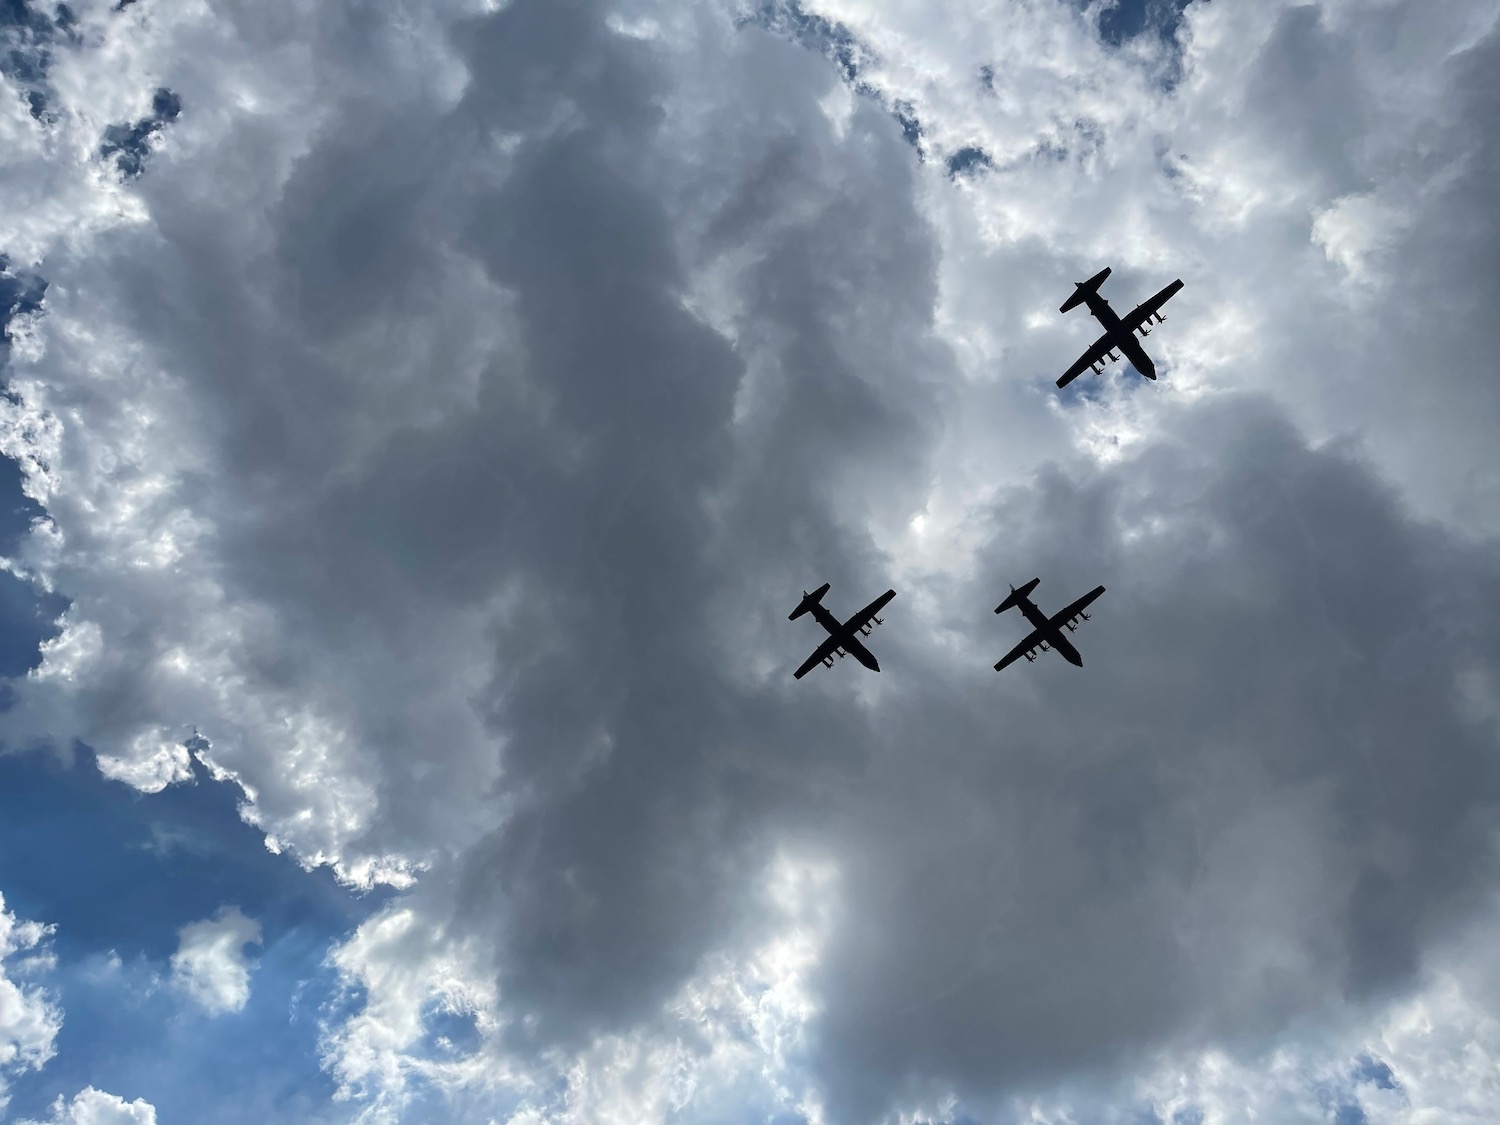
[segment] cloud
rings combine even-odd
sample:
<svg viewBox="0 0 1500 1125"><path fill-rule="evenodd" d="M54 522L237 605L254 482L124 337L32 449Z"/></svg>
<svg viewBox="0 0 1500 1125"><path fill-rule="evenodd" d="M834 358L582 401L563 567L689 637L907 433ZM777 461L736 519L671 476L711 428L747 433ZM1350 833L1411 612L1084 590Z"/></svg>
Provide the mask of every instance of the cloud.
<svg viewBox="0 0 1500 1125"><path fill-rule="evenodd" d="M325 1062L341 1081L340 1094L364 1098L371 1122L438 1119L460 1107L486 1113L506 1104L508 1119L523 1124L666 1119L680 1113L820 1120L821 1097L807 1063L818 1000L808 990L808 972L815 964L831 923L826 897L833 872L823 863L782 854L745 895L768 915L768 926L738 948L718 951L663 1002L651 1021L628 1031L595 1035L576 1050L525 1060L505 1050L493 1016L499 1007L476 944L437 940L409 904L396 905L364 924L334 957L348 993L365 998L357 1016L332 1023L324 1039ZM438 1034L443 1024L458 1034Z"/></svg>
<svg viewBox="0 0 1500 1125"><path fill-rule="evenodd" d="M1482 627L1500 598L1492 555L1410 522L1361 465L1336 449L1311 450L1264 404L1233 398L1162 411L1148 449L1080 477L1051 473L997 503L976 581L944 584L943 603L980 606L1007 582L1043 575L1039 604L1053 609L1101 578L1110 587L1080 634L1085 674L1055 666L978 691L942 688L942 678L978 677L980 651L1000 655L1018 635L974 616L950 622L964 660L903 692L840 841L846 909L861 922L830 942L817 991L832 997L821 1039L861 1119L879 1108L858 1098L903 1074L916 1091L933 1074L977 1100L988 1086L1035 1083L1053 1074L1139 1065L1145 1045L1185 1047L1196 1038L1250 1048L1318 1010L1329 1014L1412 980L1420 950L1442 920L1474 909L1493 880L1493 721L1454 690L1477 667L1490 685L1498 657Z"/></svg>
<svg viewBox="0 0 1500 1125"><path fill-rule="evenodd" d="M178 950L171 957L172 983L184 991L211 1016L242 1011L249 999L251 966L245 954L245 946L261 942L261 927L256 921L247 917L236 907L220 908L212 918L190 923L180 929Z"/></svg>
<svg viewBox="0 0 1500 1125"><path fill-rule="evenodd" d="M0 1110L8 1100L8 1079L27 1071L40 1069L53 1057L56 1038L61 1028L62 1012L48 992L36 984L26 983L26 976L51 968L51 961L42 944L51 932L49 927L35 922L19 920L14 913L4 909L4 899L0 896Z"/></svg>
<svg viewBox="0 0 1500 1125"><path fill-rule="evenodd" d="M1493 4L1187 5L1175 34L1104 43L1094 14L1069 5L804 5L789 23L718 6L517 2L264 16L252 7L80 13L87 35L50 64L58 119L7 118L17 201L0 245L49 283L12 355L2 441L46 511L14 563L71 605L0 725L8 749L87 742L111 776L151 792L191 777L193 756L244 792L243 815L289 858L403 892L333 954L349 992L323 1048L344 1093L390 1121L465 1105L475 1118L653 1120L733 1101L829 1123L993 1111L1105 1087L1111 1112L1174 1101L1150 1083L1192 1074L1200 1110L1276 1049L1296 1067L1330 1025L1366 1021L1326 1072L1372 1106L1350 1062L1416 1003L1471 1003L1425 973L1429 952L1479 911L1494 883L1497 602L1492 341ZM1158 335L1159 385L1113 375L1060 399L1050 385L1093 328L1054 312L1069 283L1107 263L1116 303L1186 279ZM784 620L798 592L824 580L842 612L895 585L878 676L789 677L813 641ZM992 674L1018 626L989 612L1007 584L1039 576L1044 607L1106 584L1077 671L1054 660ZM243 1006L256 923L232 911L185 928L174 967L210 1012ZM98 166L101 129L142 118L158 88L182 99L166 145L126 184ZM921 123L922 163L889 109Z"/></svg>
<svg viewBox="0 0 1500 1125"><path fill-rule="evenodd" d="M96 1089L91 1086L83 1089L69 1101L60 1096L51 1107L51 1116L44 1122L22 1122L17 1125L156 1125L156 1110L140 1097L128 1103L119 1097Z"/></svg>

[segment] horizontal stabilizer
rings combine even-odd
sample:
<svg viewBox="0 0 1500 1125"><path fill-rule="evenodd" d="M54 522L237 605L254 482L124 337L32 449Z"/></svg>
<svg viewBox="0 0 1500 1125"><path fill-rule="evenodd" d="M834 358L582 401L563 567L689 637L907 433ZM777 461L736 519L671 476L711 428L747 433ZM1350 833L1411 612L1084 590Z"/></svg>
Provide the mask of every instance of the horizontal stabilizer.
<svg viewBox="0 0 1500 1125"><path fill-rule="evenodd" d="M830 583L825 583L816 590L810 594L805 592L799 605L789 616L789 620L794 620L806 613L815 605L820 604L822 598L830 589Z"/></svg>
<svg viewBox="0 0 1500 1125"><path fill-rule="evenodd" d="M1038 577L1018 588L1011 587L1011 592L996 609L994 613L1002 613L1016 606L1034 590L1040 582Z"/></svg>
<svg viewBox="0 0 1500 1125"><path fill-rule="evenodd" d="M1107 267L1087 281L1075 283L1075 291L1060 308L1061 313L1069 311L1085 300L1088 295L1094 293L1111 272L1111 268Z"/></svg>

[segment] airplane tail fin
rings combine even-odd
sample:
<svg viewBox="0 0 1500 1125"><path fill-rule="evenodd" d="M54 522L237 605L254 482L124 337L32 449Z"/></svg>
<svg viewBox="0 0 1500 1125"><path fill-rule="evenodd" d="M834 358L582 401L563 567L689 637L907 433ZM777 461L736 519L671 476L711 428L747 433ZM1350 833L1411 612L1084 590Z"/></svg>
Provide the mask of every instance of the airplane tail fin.
<svg viewBox="0 0 1500 1125"><path fill-rule="evenodd" d="M1088 295L1094 293L1111 272L1111 266L1106 268L1085 282L1075 283L1075 292L1060 308L1061 313L1069 311L1085 300Z"/></svg>
<svg viewBox="0 0 1500 1125"><path fill-rule="evenodd" d="M1018 588L1012 587L1011 592L996 609L994 613L1002 613L1016 606L1032 592L1040 582L1038 577Z"/></svg>
<svg viewBox="0 0 1500 1125"><path fill-rule="evenodd" d="M789 620L794 620L806 613L816 604L820 604L822 598L830 588L831 583L825 583L811 594L804 592L802 599L796 609L789 615Z"/></svg>

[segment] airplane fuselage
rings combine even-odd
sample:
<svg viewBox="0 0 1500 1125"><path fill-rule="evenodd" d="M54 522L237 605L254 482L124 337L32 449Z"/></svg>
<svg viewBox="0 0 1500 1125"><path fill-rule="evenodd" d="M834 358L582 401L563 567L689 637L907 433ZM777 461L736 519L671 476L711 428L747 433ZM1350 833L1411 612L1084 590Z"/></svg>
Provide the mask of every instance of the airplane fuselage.
<svg viewBox="0 0 1500 1125"><path fill-rule="evenodd" d="M857 639L861 631L852 623L842 623L833 614L820 604L812 604L809 609L816 621L832 636L838 639L839 647L845 652L853 656L866 667L874 671L881 671L873 653Z"/></svg>
<svg viewBox="0 0 1500 1125"><path fill-rule="evenodd" d="M1016 604L1028 621L1041 636L1044 641L1075 666L1082 666L1081 653L1064 637L1062 625L1048 618L1029 598L1020 597Z"/></svg>
<svg viewBox="0 0 1500 1125"><path fill-rule="evenodd" d="M1140 345L1134 332L1123 328L1121 319L1114 311L1106 299L1093 290L1083 295L1090 312L1105 330L1112 349L1118 349L1131 363L1142 376L1154 380L1156 376L1154 363Z"/></svg>

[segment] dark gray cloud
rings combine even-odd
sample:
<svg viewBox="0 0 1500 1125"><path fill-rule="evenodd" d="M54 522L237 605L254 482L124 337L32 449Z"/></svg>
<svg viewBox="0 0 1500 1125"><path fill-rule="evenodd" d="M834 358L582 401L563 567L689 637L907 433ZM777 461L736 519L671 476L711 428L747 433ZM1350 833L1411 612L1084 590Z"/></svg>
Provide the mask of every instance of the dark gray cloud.
<svg viewBox="0 0 1500 1125"><path fill-rule="evenodd" d="M46 354L28 358L24 402L68 421L47 451L48 504L66 545L35 548L76 615L20 709L28 737L65 732L133 763L200 723L210 759L237 774L278 846L364 879L390 856L432 868L392 910L414 910L421 941L465 951L500 998L471 1036L536 1068L553 1052L647 1029L716 954L749 948L777 924L755 889L785 852L825 861L830 925L812 981L811 1078L839 1124L956 1092L1000 1118L1005 1095L1135 1065L1158 1049L1252 1045L1411 986L1423 954L1493 887L1495 641L1500 584L1490 543L1415 511L1400 457L1441 459L1443 422L1474 452L1488 422L1489 392L1468 383L1406 380L1421 319L1383 289L1360 309L1312 240L1313 213L1368 187L1366 70L1337 60L1341 29L1302 8L1279 13L1247 68L1244 140L1300 174L1309 198L1251 244L1151 213L1129 175L1157 175L1155 149L1081 204L1068 194L1090 161L1012 161L956 184L915 160L890 96L848 96L856 31L791 7L736 25L721 12L612 14L589 3L518 0L497 13L389 30L365 12L306 27L237 16L276 67L241 100L194 70L161 74L194 110L173 127L182 156L123 186L150 220L116 225L50 258ZM1221 386L1105 383L1093 398L1054 406L1049 384L1073 340L1052 312L1085 255L1027 209L1161 242L1191 275L1163 364L1202 372L1188 341L1225 304L1259 313L1264 347L1211 369ZM1471 323L1494 284L1488 256L1424 210L1382 251L1459 304L1421 309L1451 331L1445 363L1488 346ZM876 678L845 665L795 684L789 674L819 638L785 619L799 592L825 580L843 613L895 584ZM1490 43L1457 60L1440 155L1477 154L1441 191L1482 244L1493 75ZM993 674L1021 626L990 612L1009 584L1039 576L1044 607L1106 584L1077 670L1051 659ZM972 551L924 561L907 531L949 494ZM978 184L1015 209L974 239L945 212ZM1371 424L1341 441L1310 440L1308 419L1357 415ZM1137 257L1115 273L1132 295L1169 266ZM1123 440L1108 461L1070 444L1094 424ZM236 110L289 88L317 113ZM1131 146L1084 110L1100 161ZM1213 116L1176 146L1202 167ZM417 976L421 958L352 944ZM1330 108L1277 132L1294 101ZM1445 461L1431 490L1448 498L1462 466ZM415 78L397 68L404 51L434 60ZM1391 454L1402 413L1421 434Z"/></svg>
<svg viewBox="0 0 1500 1125"><path fill-rule="evenodd" d="M1500 37L1473 31L1464 46L1423 67L1390 47L1412 28L1413 11L1395 7L1349 26L1308 5L1283 11L1250 76L1254 110L1245 127L1275 140L1259 170L1276 189L1308 201L1261 223L1263 244L1222 277L1226 298L1257 313L1266 347L1251 377L1293 409L1299 421L1320 436L1359 431L1382 467L1425 512L1468 524L1479 534L1494 534L1500 488L1489 436L1500 422L1500 391L1487 373L1499 341L1493 321L1480 312L1496 285L1496 274L1482 258L1500 234L1483 187L1495 174L1498 153L1492 123L1500 109L1495 73ZM1442 93L1376 127L1377 90L1393 78L1377 69L1376 58L1388 68L1404 67L1403 84L1429 74ZM1463 25L1473 12L1464 5L1446 5L1431 11L1431 36ZM1416 37L1412 55L1419 59L1439 54L1426 37ZM1340 37L1360 43L1359 53L1339 49ZM1316 115L1296 111L1309 103L1321 107Z"/></svg>
<svg viewBox="0 0 1500 1125"><path fill-rule="evenodd" d="M848 927L825 953L825 1049L845 1120L868 1119L893 1087L940 1078L980 1098L986 1089L1129 1060L1147 1044L1269 1036L1309 1009L1380 996L1411 981L1424 942L1480 901L1494 882L1490 840L1500 791L1492 721L1465 699L1465 677L1494 681L1500 653L1486 625L1500 607L1500 577L1491 546L1475 547L1411 518L1360 462L1339 449L1310 450L1267 403L1238 398L1180 411L1147 455L1080 478L1054 471L997 505L982 580L944 589L958 627L1000 655L1020 627L984 613L1010 583L1042 575L1039 603L1056 608L1098 581L1110 588L1079 635L1082 671L1055 660L946 687L908 672L872 770L849 809Z"/></svg>
<svg viewBox="0 0 1500 1125"><path fill-rule="evenodd" d="M503 992L537 1018L537 1036L592 1034L647 1017L712 945L734 929L749 886L768 859L767 825L835 781L856 759L837 720L858 721L844 708L738 688L724 676L736 642L796 647L816 641L770 630L800 586L828 577L849 601L883 581L868 545L838 529L842 517L825 482L830 474L902 477L919 487L922 397L895 398L931 301L930 248L911 220L912 163L884 118L870 111L858 122L886 188L853 198L814 177L823 158L799 135L820 125L802 108L803 129L768 144L779 174L773 188L809 210L805 221L777 230L781 215L752 193L731 198L711 223L710 247L756 250L741 321L747 351L766 355L767 409L737 433L730 421L747 377L745 357L682 307L687 280L667 211L648 189L661 141L648 53L612 35L576 6L517 4L467 41L476 82L459 112L509 124L556 100L574 104L587 124L522 145L503 191L475 202L469 237L492 279L513 295L525 372L486 382L477 415L428 439L432 446L487 447L489 469L463 520L475 542L432 550L462 560L480 552L486 582L516 581L523 607L499 628L494 710L514 812L503 830L465 861L465 924L502 930L498 964ZM757 42L752 63L790 69L804 89L821 80L816 66ZM416 488L409 518L431 520L431 497L448 488ZM402 466L434 464L431 451L397 459ZM387 507L391 491L374 481L369 495ZM418 560L422 572L442 574L442 559Z"/></svg>
<svg viewBox="0 0 1500 1125"><path fill-rule="evenodd" d="M1009 581L1041 573L1055 602L1101 580L1112 592L1084 638L1087 673L1046 665L1000 681L981 664L959 671L895 628L880 636L891 680L870 723L824 692L736 691L708 638L728 628L721 589L747 583L771 601L754 612L779 622L769 575L811 555L832 571L783 579L789 590L831 577L841 592L880 588L879 559L859 536L840 532L843 496L909 507L920 491L930 401L908 372L943 358L925 353L933 252L908 195L890 189L818 202L811 153L777 147L775 191L814 209L815 221L764 232L765 205L737 197L712 230L758 255L744 279L738 356L679 307L684 278L664 214L638 188L657 124L650 82L626 61L636 49L565 13L517 6L475 38L471 103L543 116L512 91L570 101L590 124L522 146L504 192L479 204L473 235L491 278L513 295L527 382L547 421L507 437L502 407L477 423L494 436L496 476L527 481L476 510L476 523L510 531L492 570L517 574L526 607L497 638L511 820L467 860L460 917L466 927L499 927L499 983L544 1045L645 1019L730 929L773 827L816 836L844 865L846 918L824 960L824 1065L840 1120L868 1120L909 1080L984 1091L1108 1064L1189 1036L1271 1035L1306 1009L1406 984L1427 931L1469 904L1491 875L1484 846L1497 789L1488 728L1466 713L1454 681L1470 666L1493 670L1497 653L1472 623L1492 618L1500 590L1487 555L1410 518L1359 462L1335 449L1312 451L1269 404L1251 398L1176 414L1147 454L1078 480L1056 471L999 506L981 580L938 589L948 626L998 655L1013 639L987 611ZM728 425L747 359L768 356L771 406L738 434ZM547 40L568 42L571 64L537 73ZM908 180L885 130L889 176L857 177L864 184ZM573 450L563 471L548 470L545 433Z"/></svg>

